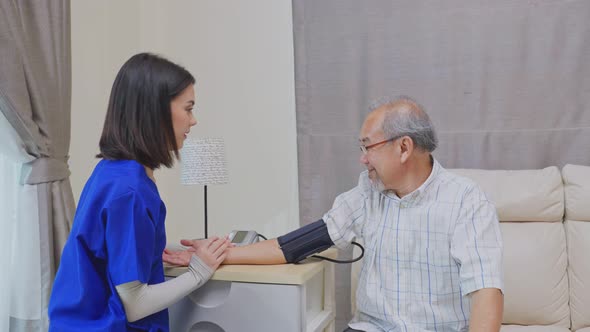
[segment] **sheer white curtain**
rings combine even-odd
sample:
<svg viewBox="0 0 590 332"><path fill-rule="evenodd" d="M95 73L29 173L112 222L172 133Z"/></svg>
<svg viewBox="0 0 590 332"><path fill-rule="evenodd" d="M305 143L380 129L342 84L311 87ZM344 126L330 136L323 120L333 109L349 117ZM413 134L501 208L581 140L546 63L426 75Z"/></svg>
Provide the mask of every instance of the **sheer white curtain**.
<svg viewBox="0 0 590 332"><path fill-rule="evenodd" d="M47 319L47 310L41 306L41 282L38 203L36 186L24 185L22 179L26 176L27 168L26 164L33 159L25 152L23 143L7 120L2 112L0 112L0 260L2 267L0 274L0 331L29 331L33 329L46 329Z"/></svg>

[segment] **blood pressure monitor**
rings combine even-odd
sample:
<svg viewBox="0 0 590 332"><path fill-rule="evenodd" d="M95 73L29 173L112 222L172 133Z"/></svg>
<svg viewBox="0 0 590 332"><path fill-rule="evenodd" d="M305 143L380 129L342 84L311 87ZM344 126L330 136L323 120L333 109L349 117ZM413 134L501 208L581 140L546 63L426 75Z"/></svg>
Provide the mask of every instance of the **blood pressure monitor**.
<svg viewBox="0 0 590 332"><path fill-rule="evenodd" d="M229 238L231 242L237 246L242 246L258 242L258 236L257 232L253 231L234 230L229 234Z"/></svg>

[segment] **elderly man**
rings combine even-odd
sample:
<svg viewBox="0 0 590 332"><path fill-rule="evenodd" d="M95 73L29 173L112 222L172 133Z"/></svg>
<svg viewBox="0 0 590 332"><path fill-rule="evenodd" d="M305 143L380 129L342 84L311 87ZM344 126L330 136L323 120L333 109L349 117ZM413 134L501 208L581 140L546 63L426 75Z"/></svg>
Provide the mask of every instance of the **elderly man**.
<svg viewBox="0 0 590 332"><path fill-rule="evenodd" d="M475 183L445 170L431 155L437 144L437 139L429 117L418 103L407 97L401 97L377 107L368 114L360 132L361 161L368 169L360 175L358 186L338 196L332 208L320 220L284 236L245 247L230 248L224 264L276 264L295 261L333 244L340 248L347 248L354 239L361 239L366 248L357 290L357 311L347 331L468 331L499 331L503 308L502 245L498 219L494 207ZM167 253L164 260L179 263L179 254ZM198 246L197 242L183 240L183 244Z"/></svg>

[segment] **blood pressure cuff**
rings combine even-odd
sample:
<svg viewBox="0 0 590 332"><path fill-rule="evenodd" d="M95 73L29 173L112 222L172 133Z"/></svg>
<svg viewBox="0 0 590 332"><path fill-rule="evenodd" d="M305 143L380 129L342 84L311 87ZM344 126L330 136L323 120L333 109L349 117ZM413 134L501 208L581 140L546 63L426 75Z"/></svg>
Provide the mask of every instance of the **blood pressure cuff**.
<svg viewBox="0 0 590 332"><path fill-rule="evenodd" d="M311 255L327 249L334 244L329 235L327 227L324 221L321 219L317 221L302 227L285 235L278 237L278 242L280 247L283 252L285 258L288 263L296 263L306 258Z"/></svg>

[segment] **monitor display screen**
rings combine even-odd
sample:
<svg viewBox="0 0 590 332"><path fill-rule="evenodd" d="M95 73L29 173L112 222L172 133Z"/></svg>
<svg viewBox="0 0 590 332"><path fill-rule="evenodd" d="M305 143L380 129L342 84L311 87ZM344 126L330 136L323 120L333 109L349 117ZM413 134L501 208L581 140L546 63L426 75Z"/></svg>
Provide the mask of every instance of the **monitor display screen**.
<svg viewBox="0 0 590 332"><path fill-rule="evenodd" d="M241 243L245 238L248 232L246 231L237 231L235 235L232 240L232 243Z"/></svg>

